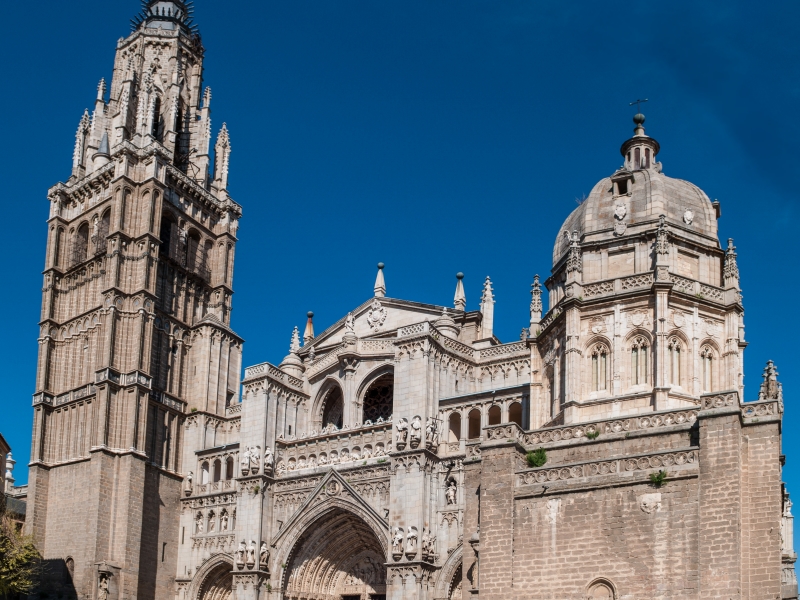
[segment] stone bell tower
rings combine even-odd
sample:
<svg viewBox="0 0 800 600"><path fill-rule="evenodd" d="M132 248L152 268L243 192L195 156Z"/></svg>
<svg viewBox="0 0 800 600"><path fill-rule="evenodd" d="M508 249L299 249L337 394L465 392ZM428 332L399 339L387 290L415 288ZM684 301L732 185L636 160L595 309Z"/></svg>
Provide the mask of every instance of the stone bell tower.
<svg viewBox="0 0 800 600"><path fill-rule="evenodd" d="M186 439L182 425L187 412L209 420L225 414L227 405L237 401L242 341L229 327L236 232L241 209L227 191L230 139L223 123L211 157L210 89L202 87L204 49L191 17L191 2L149 0L133 22L133 33L118 42L110 88L101 79L92 111L85 111L78 124L70 179L51 188L36 383L30 475L30 507L26 526L46 560L63 561L79 598L162 598L172 594L177 557L179 505L185 448L194 448L195 440Z"/></svg>

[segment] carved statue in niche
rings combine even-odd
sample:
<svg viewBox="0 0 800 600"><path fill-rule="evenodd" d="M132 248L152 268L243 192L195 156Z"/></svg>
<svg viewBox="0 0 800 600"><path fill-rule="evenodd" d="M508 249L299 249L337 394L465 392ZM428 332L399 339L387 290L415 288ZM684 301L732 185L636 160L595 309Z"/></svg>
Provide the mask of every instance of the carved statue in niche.
<svg viewBox="0 0 800 600"><path fill-rule="evenodd" d="M222 531L226 531L228 530L229 518L227 513L228 512L223 509L220 519L220 530Z"/></svg>
<svg viewBox="0 0 800 600"><path fill-rule="evenodd" d="M410 444L412 448L417 448L420 442L422 434L421 429L422 431L421 417L418 415L414 416L410 425Z"/></svg>
<svg viewBox="0 0 800 600"><path fill-rule="evenodd" d="M208 532L210 533L214 532L215 528L215 515L214 511L210 511L209 513L208 520Z"/></svg>
<svg viewBox="0 0 800 600"><path fill-rule="evenodd" d="M392 542L392 550L393 554L401 554L403 550L404 533L402 528L396 526L393 531Z"/></svg>
<svg viewBox="0 0 800 600"><path fill-rule="evenodd" d="M416 527L411 526L406 536L406 554L416 554L417 548L418 535L418 531Z"/></svg>
<svg viewBox="0 0 800 600"><path fill-rule="evenodd" d="M436 536L431 536L431 531L424 529L424 532L422 540L422 552L423 558L433 559L435 554L435 548Z"/></svg>
<svg viewBox="0 0 800 600"><path fill-rule="evenodd" d="M438 442L438 430L436 420L432 417L428 417L426 423L426 446L430 449L436 446Z"/></svg>
<svg viewBox="0 0 800 600"><path fill-rule="evenodd" d="M185 479L184 493L186 496L190 496L192 492L193 486L193 472L190 470Z"/></svg>
<svg viewBox="0 0 800 600"><path fill-rule="evenodd" d="M256 557L256 548L255 541L251 539L251 541L247 548L246 561L247 566L251 568L255 565Z"/></svg>
<svg viewBox="0 0 800 600"><path fill-rule="evenodd" d="M204 529L203 518L203 514L199 511L196 516L196 530L195 528L196 533L203 533Z"/></svg>
<svg viewBox="0 0 800 600"><path fill-rule="evenodd" d="M448 505L455 505L457 498L457 484L454 478L450 478L447 483L446 496L446 501Z"/></svg>
<svg viewBox="0 0 800 600"><path fill-rule="evenodd" d="M100 573L98 583L98 592L97 596L98 600L108 600L109 596L109 575L106 573Z"/></svg>
<svg viewBox="0 0 800 600"><path fill-rule="evenodd" d="M353 312L349 312L346 318L345 327L346 333L354 334L355 318L352 313Z"/></svg>
<svg viewBox="0 0 800 600"><path fill-rule="evenodd" d="M396 426L397 434L396 443L397 441L397 449L402 450L404 449L408 440L409 429L409 425L407 419L401 418Z"/></svg>
<svg viewBox="0 0 800 600"><path fill-rule="evenodd" d="M241 474L245 476L249 474L250 458L250 453L249 448L245 446L243 451L240 457Z"/></svg>
<svg viewBox="0 0 800 600"><path fill-rule="evenodd" d="M240 569L244 567L245 563L246 548L246 544L244 540L242 540L236 552L235 560L236 564Z"/></svg>
<svg viewBox="0 0 800 600"><path fill-rule="evenodd" d="M267 546L266 542L262 541L260 549L259 558L259 564L261 568L265 568L267 565L269 559L270 553Z"/></svg>
<svg viewBox="0 0 800 600"><path fill-rule="evenodd" d="M271 473L273 469L274 460L274 456L271 447L267 446L264 453L264 474Z"/></svg>
<svg viewBox="0 0 800 600"><path fill-rule="evenodd" d="M250 470L252 474L256 474L259 472L260 446L254 446L249 448L250 456Z"/></svg>

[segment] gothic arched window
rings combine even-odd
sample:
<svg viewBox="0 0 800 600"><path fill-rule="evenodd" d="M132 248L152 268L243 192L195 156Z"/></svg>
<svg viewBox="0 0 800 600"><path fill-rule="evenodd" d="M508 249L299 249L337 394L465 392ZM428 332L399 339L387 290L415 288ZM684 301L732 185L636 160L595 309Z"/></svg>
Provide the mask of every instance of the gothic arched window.
<svg viewBox="0 0 800 600"><path fill-rule="evenodd" d="M458 412L452 412L449 417L449 429L448 442L459 442L461 435L461 414Z"/></svg>
<svg viewBox="0 0 800 600"><path fill-rule="evenodd" d="M502 414L501 407L497 405L490 406L488 413L488 425L499 425L502 420Z"/></svg>
<svg viewBox="0 0 800 600"><path fill-rule="evenodd" d="M710 392L714 391L714 381L713 377L714 359L714 353L711 347L705 344L701 349L700 354L702 365L702 392Z"/></svg>
<svg viewBox="0 0 800 600"><path fill-rule="evenodd" d="M602 343L598 343L592 348L591 356L592 391L602 391L607 389L607 374L609 351L607 347Z"/></svg>
<svg viewBox="0 0 800 600"><path fill-rule="evenodd" d="M681 376L681 360L682 342L676 337L671 337L667 345L669 358L668 364L669 366L669 383L673 385L680 386Z"/></svg>
<svg viewBox="0 0 800 600"><path fill-rule="evenodd" d="M341 429L343 422L343 398L341 390L338 385L333 385L329 390L326 395L323 406L322 421L322 428L332 425L338 429Z"/></svg>
<svg viewBox="0 0 800 600"><path fill-rule="evenodd" d="M481 414L480 410L476 408L471 411L468 416L468 440L477 439L480 437L481 427Z"/></svg>
<svg viewBox="0 0 800 600"><path fill-rule="evenodd" d="M363 406L363 421L370 420L374 423L380 418L387 421L391 416L393 412L393 392L394 382L392 373L386 373L375 380L369 387L364 395Z"/></svg>
<svg viewBox="0 0 800 600"><path fill-rule="evenodd" d="M225 475L225 480L230 480L233 478L234 470L234 461L232 457L228 457L226 460Z"/></svg>
<svg viewBox="0 0 800 600"><path fill-rule="evenodd" d="M649 347L648 340L642 336L637 336L633 341L631 348L631 385L648 384L649 372Z"/></svg>
<svg viewBox="0 0 800 600"><path fill-rule="evenodd" d="M521 427L523 427L522 418L522 405L518 402L513 402L509 407L509 417L507 421L517 423Z"/></svg>
<svg viewBox="0 0 800 600"><path fill-rule="evenodd" d="M73 266L86 260L88 253L89 229L88 223L83 223L74 234L73 241L73 249L72 264Z"/></svg>

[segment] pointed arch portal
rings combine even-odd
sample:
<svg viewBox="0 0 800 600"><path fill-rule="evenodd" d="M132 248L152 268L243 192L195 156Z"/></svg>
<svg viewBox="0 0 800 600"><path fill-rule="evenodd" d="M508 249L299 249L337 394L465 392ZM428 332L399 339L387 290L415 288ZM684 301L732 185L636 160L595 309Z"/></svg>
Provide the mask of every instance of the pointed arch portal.
<svg viewBox="0 0 800 600"><path fill-rule="evenodd" d="M231 600L232 596L232 567L230 563L223 562L211 570L203 580L197 598L200 600Z"/></svg>
<svg viewBox="0 0 800 600"><path fill-rule="evenodd" d="M319 600L360 598L358 600L385 600L386 590L384 550L371 527L355 514L340 508L335 508L324 515L322 519L308 526L296 542L287 565L284 598L288 600Z"/></svg>

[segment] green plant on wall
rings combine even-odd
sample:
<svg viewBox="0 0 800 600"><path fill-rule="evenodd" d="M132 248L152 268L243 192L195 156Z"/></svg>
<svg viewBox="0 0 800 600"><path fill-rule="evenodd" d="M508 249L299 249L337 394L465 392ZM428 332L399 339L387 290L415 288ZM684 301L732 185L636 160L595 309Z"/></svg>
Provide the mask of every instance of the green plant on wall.
<svg viewBox="0 0 800 600"><path fill-rule="evenodd" d="M526 454L526 460L529 466L536 468L543 466L547 461L547 457L546 452L543 448L539 448Z"/></svg>
<svg viewBox="0 0 800 600"><path fill-rule="evenodd" d="M659 488L666 484L665 483L667 478L667 471L661 470L656 473L651 473L649 476L651 483L657 488Z"/></svg>

